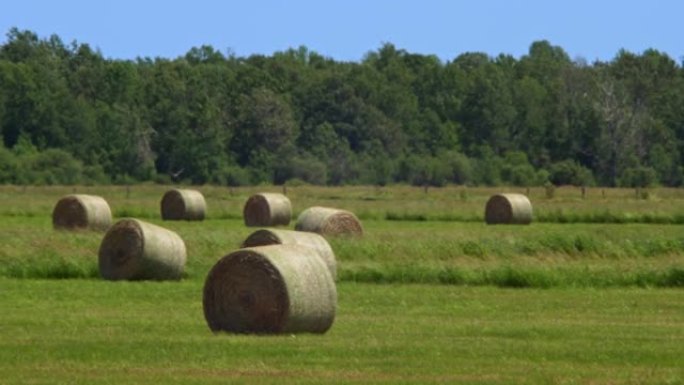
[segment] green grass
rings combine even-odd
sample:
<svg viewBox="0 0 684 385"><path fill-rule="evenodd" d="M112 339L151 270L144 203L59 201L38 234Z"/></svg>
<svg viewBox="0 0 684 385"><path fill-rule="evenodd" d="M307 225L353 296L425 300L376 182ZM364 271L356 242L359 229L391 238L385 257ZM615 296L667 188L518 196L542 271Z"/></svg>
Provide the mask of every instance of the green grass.
<svg viewBox="0 0 684 385"><path fill-rule="evenodd" d="M681 224L684 211L684 191L664 188L649 193L649 199L636 199L632 190L590 190L585 200L578 196L578 189L558 188L554 199L547 199L541 190L530 190L538 220L528 226L486 226L481 219L484 202L495 189L422 189L407 187L287 188L296 212L315 204L351 209L362 218L365 231L363 239L330 239L338 261L338 308L334 327L325 335L248 336L211 333L203 320L200 291L207 272L219 258L233 250L254 230L243 226L240 213L245 200L253 191L281 191L273 186L236 189L201 187L209 204L208 220L201 222L161 222L158 202L166 187L143 185L130 187L0 187L0 384L48 383L81 384L132 383L308 383L641 384L684 384L684 292L684 230ZM184 239L188 252L187 272L181 282L106 282L99 279L96 256L103 233L54 231L49 214L60 196L73 192L98 194L108 199L116 217L135 216L171 229Z"/></svg>
<svg viewBox="0 0 684 385"><path fill-rule="evenodd" d="M478 223L364 221L366 236L362 239L330 239L338 260L339 280L344 281L386 283L436 283L456 285L491 285L503 287L604 287L619 286L684 287L684 233L679 225L631 224L535 224L528 226L489 226ZM98 278L97 253L103 233L53 231L49 217L5 217L0 225L0 276L19 278ZM177 232L185 241L188 251L187 279L204 279L208 271L219 258L236 249L253 229L245 228L241 220L210 220L202 222L163 222L157 219L147 219Z"/></svg>
<svg viewBox="0 0 684 385"><path fill-rule="evenodd" d="M541 383L679 384L684 380L681 358L684 354L684 307L681 290L605 289L523 290L420 285L378 285L339 283L339 306L334 326L326 335L267 336L213 335L201 315L201 281L115 283L91 280L28 280L0 279L4 311L0 313L0 376L4 384L47 383L331 383L471 383L486 384Z"/></svg>
<svg viewBox="0 0 684 385"><path fill-rule="evenodd" d="M429 189L427 195L422 188L406 186L378 187L361 186L353 187L327 187L299 186L287 188L287 194L293 202L294 215L313 205L331 206L351 210L364 220L423 221L482 222L487 199L493 194L501 192L527 193L533 203L536 222L567 223L641 223L684 224L684 189L659 188L649 190L648 199L637 197L634 189L615 189L589 188L584 199L579 188L570 187L556 188L554 198L547 198L543 187L529 188L467 188L456 186ZM38 187L0 186L0 216L42 216L50 213L54 205L61 196L72 193L85 193L101 195L109 202L116 217L132 216L147 219L158 218L161 197L169 187L145 184L132 186L56 186ZM232 188L209 186L197 186L205 196L208 206L207 217L211 219L241 219L243 205L250 195L261 191L282 192L282 187L267 186Z"/></svg>

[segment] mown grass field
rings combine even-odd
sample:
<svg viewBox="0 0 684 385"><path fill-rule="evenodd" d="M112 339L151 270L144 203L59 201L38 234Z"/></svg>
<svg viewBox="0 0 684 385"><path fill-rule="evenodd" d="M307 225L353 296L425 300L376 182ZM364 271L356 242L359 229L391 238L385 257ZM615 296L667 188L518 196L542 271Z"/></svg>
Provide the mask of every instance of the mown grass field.
<svg viewBox="0 0 684 385"><path fill-rule="evenodd" d="M338 286L340 300L335 325L326 335L260 336L211 335L201 314L201 280L189 280L178 283L112 283L93 280L0 280L6 309L1 316L3 335L0 352L0 374L3 383L150 383L312 383L472 383L495 384L530 383L681 384L684 307L680 289L548 289L519 290L438 285L385 285L342 283Z"/></svg>
<svg viewBox="0 0 684 385"><path fill-rule="evenodd" d="M283 191L274 187L232 189L201 186L209 205L208 220L200 223L160 221L158 204L166 187L149 185L128 187L0 187L0 383L419 383L684 384L684 191L671 189L635 190L589 189L583 199L579 189L558 188L551 199L542 188L530 190L536 221L530 226L487 226L481 222L487 196L500 190L451 188L425 190L409 187L287 187L296 214L312 204L351 209L362 218L366 234L363 239L331 239L338 260L339 302L335 324L326 335L267 336L213 335L205 324L201 308L201 289L206 274L216 260L236 248L251 231L241 221L242 204L255 191ZM96 255L103 233L53 231L49 214L60 196L73 192L99 194L108 200L116 217L135 216L174 230L185 240L188 251L187 276L180 282L107 282L99 280Z"/></svg>

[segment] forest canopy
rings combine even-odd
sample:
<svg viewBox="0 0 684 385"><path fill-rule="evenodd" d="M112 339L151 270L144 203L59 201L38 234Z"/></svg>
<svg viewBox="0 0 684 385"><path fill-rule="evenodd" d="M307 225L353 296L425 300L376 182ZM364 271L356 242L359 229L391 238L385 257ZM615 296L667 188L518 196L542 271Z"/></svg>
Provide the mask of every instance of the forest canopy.
<svg viewBox="0 0 684 385"><path fill-rule="evenodd" d="M503 54L493 57L477 52L464 53L447 62L432 55L413 54L386 42L357 62L335 61L301 46L267 56L236 57L209 46L193 47L182 57L172 58L109 59L85 43L65 43L56 35L43 39L33 32L12 28L0 48L0 184L132 183L137 181L232 185L268 183L354 184L475 185L530 185L682 186L684 178L684 72L681 63L652 48L639 54L621 50L609 63L571 59L563 49L546 41L533 41L527 54L519 58Z"/></svg>

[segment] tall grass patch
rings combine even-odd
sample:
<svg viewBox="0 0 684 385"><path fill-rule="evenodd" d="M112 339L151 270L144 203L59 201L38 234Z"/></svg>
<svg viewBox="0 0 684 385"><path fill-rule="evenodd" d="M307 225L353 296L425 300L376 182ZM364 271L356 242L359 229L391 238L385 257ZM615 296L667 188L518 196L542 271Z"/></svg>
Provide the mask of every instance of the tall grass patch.
<svg viewBox="0 0 684 385"><path fill-rule="evenodd" d="M481 220L484 204L492 190L469 188L467 201L459 198L459 188L432 189L426 194L421 189L399 186L379 189L362 187L328 188L293 185L287 192L296 213L311 205L328 204L366 214L376 219L364 220L364 239L330 239L341 280L372 282L418 282L514 286L518 280L535 287L572 286L677 286L679 274L684 265L684 234L680 225L652 220L647 223L581 223L535 222L526 227L486 226ZM264 191L283 191L276 187L240 188L233 189L205 186L201 189L212 210L201 224L182 221L162 222L159 213L159 196L168 189L164 186L142 185L138 186L82 187L0 187L0 276L31 278L91 278L97 266L97 250L103 235L89 232L71 234L53 231L49 216L56 199L69 193L85 193L106 197L116 217L123 216L141 218L176 232L186 243L188 259L184 279L201 280L221 256L237 248L251 232L242 221L242 210L245 200L254 193ZM580 215L583 211L597 216L620 207L644 215L656 216L667 207L669 216L681 215L682 194L679 190L664 189L653 192L648 200L636 200L629 191L607 190L606 198L592 189L587 190L585 201L574 195L580 192L560 187L552 199L545 199L542 190L530 189L529 196L535 207L535 217L559 208L563 214ZM387 221L386 212L395 212L407 216ZM455 221L433 219L454 214ZM585 280L582 275L583 268L591 272ZM650 204L654 211L645 211Z"/></svg>

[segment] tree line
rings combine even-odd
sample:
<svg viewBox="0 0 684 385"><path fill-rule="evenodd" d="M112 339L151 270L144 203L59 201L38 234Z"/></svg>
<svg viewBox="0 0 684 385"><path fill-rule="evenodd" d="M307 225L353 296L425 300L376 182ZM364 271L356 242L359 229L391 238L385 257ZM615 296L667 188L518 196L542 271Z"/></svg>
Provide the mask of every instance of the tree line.
<svg viewBox="0 0 684 385"><path fill-rule="evenodd" d="M440 186L448 183L476 185L540 185L681 186L684 178L684 68L667 55L651 48L639 54L621 50L610 62L571 59L563 49L546 41L533 41L527 54L519 58L504 54L494 57L475 52L462 54L448 62L431 55L413 54L387 43L358 62L336 61L302 47L272 54L243 57L223 53L210 46L193 47L181 58L108 59L85 43L64 43L56 34L42 39L33 32L12 28L0 50L0 183L23 184L127 183L140 182L246 185L262 183L375 184L405 183Z"/></svg>

